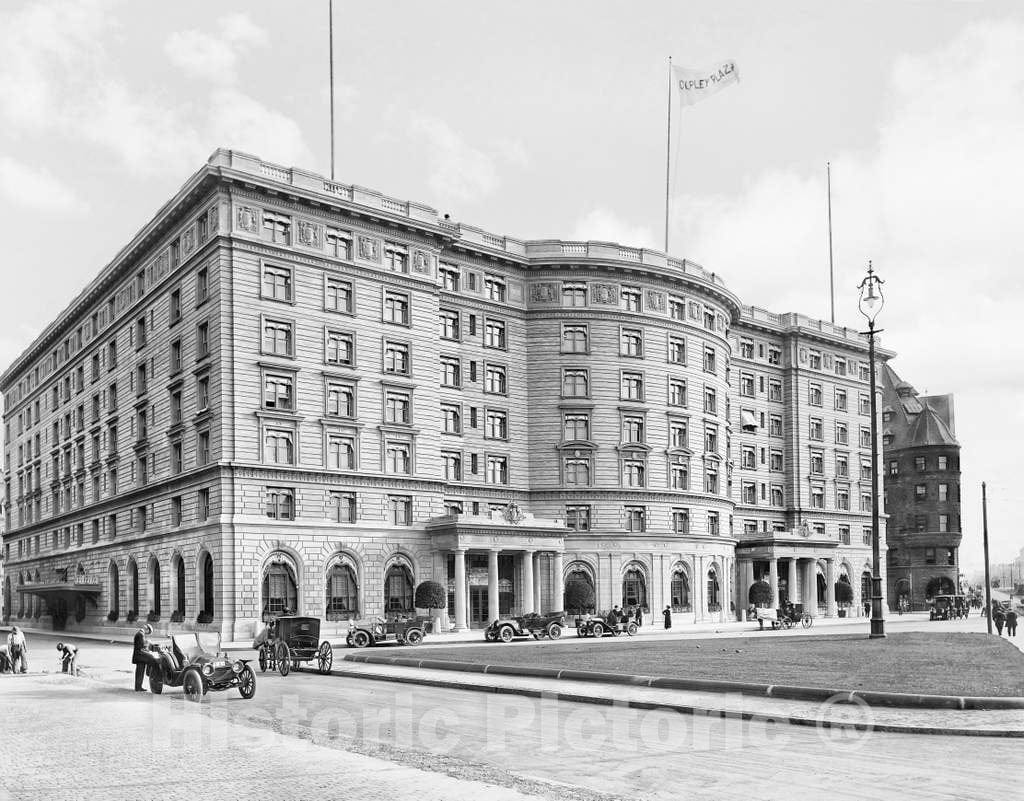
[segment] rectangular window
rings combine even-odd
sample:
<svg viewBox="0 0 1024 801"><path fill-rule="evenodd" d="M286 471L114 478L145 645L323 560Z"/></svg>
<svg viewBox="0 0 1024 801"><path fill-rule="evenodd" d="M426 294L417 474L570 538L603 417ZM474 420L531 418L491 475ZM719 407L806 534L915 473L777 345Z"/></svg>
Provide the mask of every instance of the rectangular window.
<svg viewBox="0 0 1024 801"><path fill-rule="evenodd" d="M848 489L841 488L837 488L836 493L836 509L843 511L850 511L850 497Z"/></svg>
<svg viewBox="0 0 1024 801"><path fill-rule="evenodd" d="M589 353L588 330L586 324L575 324L573 325L563 325L562 330L562 345L561 349L563 353Z"/></svg>
<svg viewBox="0 0 1024 801"><path fill-rule="evenodd" d="M670 464L670 485L673 490L685 491L689 489L689 466L687 462L684 461Z"/></svg>
<svg viewBox="0 0 1024 801"><path fill-rule="evenodd" d="M408 392L395 390L387 390L385 393L385 422L403 424L410 424L412 411L411 396Z"/></svg>
<svg viewBox="0 0 1024 801"><path fill-rule="evenodd" d="M670 424L670 447L674 449L688 449L688 424L684 421L672 421Z"/></svg>
<svg viewBox="0 0 1024 801"><path fill-rule="evenodd" d="M820 370L821 368L821 355L819 351L811 350L809 354L809 363L811 369Z"/></svg>
<svg viewBox="0 0 1024 801"><path fill-rule="evenodd" d="M342 523L355 523L357 520L356 505L356 493L348 492L329 491L329 510L335 522Z"/></svg>
<svg viewBox="0 0 1024 801"><path fill-rule="evenodd" d="M507 389L506 370L504 366L487 364L485 375L485 392L492 394L498 394L503 395L507 394Z"/></svg>
<svg viewBox="0 0 1024 801"><path fill-rule="evenodd" d="M460 318L458 312L448 311L442 310L439 315L440 327L439 335L443 339L458 341L460 338Z"/></svg>
<svg viewBox="0 0 1024 801"><path fill-rule="evenodd" d="M506 285L504 279L494 276L485 276L484 283L484 288L485 296L490 300L500 302L506 302Z"/></svg>
<svg viewBox="0 0 1024 801"><path fill-rule="evenodd" d="M444 433L455 434L461 434L461 414L460 407L453 405L441 405L443 429Z"/></svg>
<svg viewBox="0 0 1024 801"><path fill-rule="evenodd" d="M487 319L485 327L484 342L485 347L505 350L506 346L506 330L505 323L501 321Z"/></svg>
<svg viewBox="0 0 1024 801"><path fill-rule="evenodd" d="M716 495L719 491L719 472L717 464L711 463L706 465L705 472L705 492Z"/></svg>
<svg viewBox="0 0 1024 801"><path fill-rule="evenodd" d="M748 505L756 505L757 500L756 485L754 482L743 482L741 492L742 503Z"/></svg>
<svg viewBox="0 0 1024 801"><path fill-rule="evenodd" d="M197 306L205 302L209 296L209 284L208 269L204 267L198 270L196 276L196 300Z"/></svg>
<svg viewBox="0 0 1024 801"><path fill-rule="evenodd" d="M915 500L919 502L927 499L927 485L923 484L917 484L915 487Z"/></svg>
<svg viewBox="0 0 1024 801"><path fill-rule="evenodd" d="M460 284L460 273L457 267L442 265L439 270L442 289L451 292L458 292Z"/></svg>
<svg viewBox="0 0 1024 801"><path fill-rule="evenodd" d="M265 265L263 270L262 289L261 298L287 302L293 302L293 287L292 270L288 268L269 265Z"/></svg>
<svg viewBox="0 0 1024 801"><path fill-rule="evenodd" d="M871 448L871 432L869 428L860 428L860 447Z"/></svg>
<svg viewBox="0 0 1024 801"><path fill-rule="evenodd" d="M820 486L811 486L811 508L822 509L824 508L824 488Z"/></svg>
<svg viewBox="0 0 1024 801"><path fill-rule="evenodd" d="M937 471L944 471L948 470L948 456L937 456Z"/></svg>
<svg viewBox="0 0 1024 801"><path fill-rule="evenodd" d="M948 533L950 529L949 528L949 514L939 514L938 519L939 533Z"/></svg>
<svg viewBox="0 0 1024 801"><path fill-rule="evenodd" d="M348 314L353 314L353 283L335 278L327 277L325 282L324 293L324 304L325 310Z"/></svg>
<svg viewBox="0 0 1024 801"><path fill-rule="evenodd" d="M210 396L209 387L209 376L200 376L196 382L196 401L197 411L206 411L209 407Z"/></svg>
<svg viewBox="0 0 1024 801"><path fill-rule="evenodd" d="M171 498L171 526L179 526L182 521L182 496L175 496Z"/></svg>
<svg viewBox="0 0 1024 801"><path fill-rule="evenodd" d="M774 506L780 507L784 505L784 493L782 485L772 485L770 493L771 503Z"/></svg>
<svg viewBox="0 0 1024 801"><path fill-rule="evenodd" d="M508 461L506 456L487 456L487 468L486 479L487 483L504 485L508 483Z"/></svg>
<svg viewBox="0 0 1024 801"><path fill-rule="evenodd" d="M670 296L668 302L670 317L671 319L680 321L685 320L685 301L681 298L674 297Z"/></svg>
<svg viewBox="0 0 1024 801"><path fill-rule="evenodd" d="M643 384L643 374L634 372L623 372L621 375L621 381L620 398L624 400L642 401L644 399Z"/></svg>
<svg viewBox="0 0 1024 801"><path fill-rule="evenodd" d="M561 297L562 306L569 307L581 307L586 306L587 293L585 284L569 283L562 284Z"/></svg>
<svg viewBox="0 0 1024 801"><path fill-rule="evenodd" d="M487 410L486 414L485 429L485 438L492 439L499 439L504 440L508 438L508 426L507 413L503 411L491 410Z"/></svg>
<svg viewBox="0 0 1024 801"><path fill-rule="evenodd" d="M352 256L352 242L350 233L331 229L327 229L325 236L327 254L338 259L351 260Z"/></svg>
<svg viewBox="0 0 1024 801"><path fill-rule="evenodd" d="M810 418L809 425L809 439L817 441L823 441L823 421L819 418Z"/></svg>
<svg viewBox="0 0 1024 801"><path fill-rule="evenodd" d="M444 472L444 476L447 481L462 481L462 457L461 453L454 451L442 451L442 461Z"/></svg>
<svg viewBox="0 0 1024 801"><path fill-rule="evenodd" d="M711 373L715 373L717 365L716 352L714 348L709 346L705 346L703 358L703 368L705 372Z"/></svg>
<svg viewBox="0 0 1024 801"><path fill-rule="evenodd" d="M410 374L410 364L409 345L404 343L389 341L385 341L383 371L389 374L407 376Z"/></svg>
<svg viewBox="0 0 1024 801"><path fill-rule="evenodd" d="M342 366L351 367L355 365L355 356L354 352L355 342L354 334L336 331L329 330L325 331L325 363Z"/></svg>
<svg viewBox="0 0 1024 801"><path fill-rule="evenodd" d="M948 484L941 483L943 484L938 484L938 500L944 503L948 501Z"/></svg>
<svg viewBox="0 0 1024 801"><path fill-rule="evenodd" d="M386 290L384 296L384 312L383 316L384 322L405 326L409 325L410 319L410 302L407 294Z"/></svg>
<svg viewBox="0 0 1024 801"><path fill-rule="evenodd" d="M636 533L640 533L646 531L646 509L642 506L627 506L624 508L625 526L626 531Z"/></svg>
<svg viewBox="0 0 1024 801"><path fill-rule="evenodd" d="M688 509L675 509L672 513L672 521L673 531L678 534L688 534L690 529L690 517Z"/></svg>
<svg viewBox="0 0 1024 801"><path fill-rule="evenodd" d="M718 512L708 512L708 533L712 536L720 536L720 518Z"/></svg>
<svg viewBox="0 0 1024 801"><path fill-rule="evenodd" d="M564 484L571 486L587 486L590 484L591 464L589 456L577 457L565 458L563 465Z"/></svg>
<svg viewBox="0 0 1024 801"><path fill-rule="evenodd" d="M180 371L182 366L182 346L181 339L176 339L171 342L170 350L169 367L172 374Z"/></svg>
<svg viewBox="0 0 1024 801"><path fill-rule="evenodd" d="M620 355L626 357L631 357L642 358L644 350L643 345L643 331L639 329L622 328L620 334Z"/></svg>
<svg viewBox="0 0 1024 801"><path fill-rule="evenodd" d="M290 465L295 463L294 432L288 430L268 428L265 432L264 439L264 461L273 464L283 464Z"/></svg>
<svg viewBox="0 0 1024 801"><path fill-rule="evenodd" d="M405 247L394 243L385 242L384 253L384 266L388 269L394 272L405 273L409 271L407 251Z"/></svg>
<svg viewBox="0 0 1024 801"><path fill-rule="evenodd" d="M292 356L294 352L293 347L293 324L289 322L266 319L263 325L263 337L262 341L263 353L282 356Z"/></svg>
<svg viewBox="0 0 1024 801"><path fill-rule="evenodd" d="M290 244L290 233L291 223L290 219L286 217L264 212L263 228L270 241L277 244Z"/></svg>
<svg viewBox="0 0 1024 801"><path fill-rule="evenodd" d="M848 428L846 423L836 422L835 425L835 440L836 444L848 444Z"/></svg>
<svg viewBox="0 0 1024 801"><path fill-rule="evenodd" d="M622 461L622 485L626 487L642 487L646 486L646 465L644 461L637 459L627 459Z"/></svg>
<svg viewBox="0 0 1024 801"><path fill-rule="evenodd" d="M742 373L740 377L740 395L747 397L754 397L755 393L755 383L753 374L747 373Z"/></svg>
<svg viewBox="0 0 1024 801"><path fill-rule="evenodd" d="M589 531L591 526L591 507L588 505L570 505L566 507L566 527L573 530L580 531Z"/></svg>
<svg viewBox="0 0 1024 801"><path fill-rule="evenodd" d="M756 452L754 446L741 446L741 468L744 469L752 470L756 469Z"/></svg>
<svg viewBox="0 0 1024 801"><path fill-rule="evenodd" d="M183 472L183 448L182 443L179 441L171 444L171 467L172 473L177 474Z"/></svg>
<svg viewBox="0 0 1024 801"><path fill-rule="evenodd" d="M563 418L563 440L567 442L580 441L589 441L590 437L589 414L565 414Z"/></svg>
<svg viewBox="0 0 1024 801"><path fill-rule="evenodd" d="M294 410L293 378L288 375L266 373L264 380L264 388L263 407L269 409L290 411Z"/></svg>
<svg viewBox="0 0 1024 801"><path fill-rule="evenodd" d="M671 363L685 365L686 361L686 345L684 339L677 337L669 337L668 344L668 361Z"/></svg>
<svg viewBox="0 0 1024 801"><path fill-rule="evenodd" d="M707 453L718 453L718 430L717 426L705 426L705 439L704 448Z"/></svg>
<svg viewBox="0 0 1024 801"><path fill-rule="evenodd" d="M740 357L746 359L754 359L754 345L752 340L744 339L740 339Z"/></svg>
<svg viewBox="0 0 1024 801"><path fill-rule="evenodd" d="M411 446L407 443L388 441L385 447L385 468L387 473L398 475L407 475L411 474Z"/></svg>
<svg viewBox="0 0 1024 801"><path fill-rule="evenodd" d="M626 311L633 312L641 312L641 293L639 288L631 287L622 287L621 294L621 308Z"/></svg>
<svg viewBox="0 0 1024 801"><path fill-rule="evenodd" d="M808 401L811 406L823 406L823 393L821 384L811 383L809 386L809 394Z"/></svg>
<svg viewBox="0 0 1024 801"><path fill-rule="evenodd" d="M329 435L327 446L327 467L331 469L348 470L355 469L356 465L355 455L356 451L354 438L350 436L334 435Z"/></svg>
<svg viewBox="0 0 1024 801"><path fill-rule="evenodd" d="M849 465L848 456L841 454L836 454L836 476L840 478L849 478Z"/></svg>
<svg viewBox="0 0 1024 801"><path fill-rule="evenodd" d="M847 394L845 390L841 389L835 389L835 409L838 411L847 411Z"/></svg>
<svg viewBox="0 0 1024 801"><path fill-rule="evenodd" d="M823 475L824 473L823 465L824 461L822 452L812 451L810 455L810 472L815 475Z"/></svg>
<svg viewBox="0 0 1024 801"><path fill-rule="evenodd" d="M197 517L199 521L205 521L209 518L210 510L210 490L206 488L198 490L197 497Z"/></svg>
<svg viewBox="0 0 1024 801"><path fill-rule="evenodd" d="M280 520L295 520L295 512L294 491L288 488L274 487L267 487L265 501L265 511L268 518Z"/></svg>
<svg viewBox="0 0 1024 801"><path fill-rule="evenodd" d="M588 372L584 369L563 369L562 390L562 395L567 398L572 397L588 397L589 391Z"/></svg>
<svg viewBox="0 0 1024 801"><path fill-rule="evenodd" d="M326 415L333 417L343 417L350 418L354 417L355 407L354 387L349 385L330 383L327 388L326 403Z"/></svg>

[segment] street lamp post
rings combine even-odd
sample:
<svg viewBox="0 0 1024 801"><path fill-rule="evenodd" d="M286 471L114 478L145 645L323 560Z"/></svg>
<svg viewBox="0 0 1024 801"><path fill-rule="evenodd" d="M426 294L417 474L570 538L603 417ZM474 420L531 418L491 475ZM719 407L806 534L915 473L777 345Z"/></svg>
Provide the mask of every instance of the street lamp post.
<svg viewBox="0 0 1024 801"><path fill-rule="evenodd" d="M886 638L882 601L882 591L880 571L879 494L878 479L879 474L878 455L877 406L875 343L875 320L885 302L880 288L884 282L874 274L870 260L867 275L860 284L859 309L868 322L870 388L872 500L872 587L870 638Z"/></svg>

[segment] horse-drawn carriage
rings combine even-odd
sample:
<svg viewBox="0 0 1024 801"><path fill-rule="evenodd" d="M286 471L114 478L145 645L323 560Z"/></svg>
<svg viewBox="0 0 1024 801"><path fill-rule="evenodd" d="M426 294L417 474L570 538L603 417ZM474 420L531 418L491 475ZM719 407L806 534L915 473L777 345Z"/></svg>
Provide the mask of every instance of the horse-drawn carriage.
<svg viewBox="0 0 1024 801"><path fill-rule="evenodd" d="M789 629L799 624L804 628L810 628L813 624L813 617L803 611L802 605L789 605L778 609L756 608L756 618L759 623L760 629L764 629L765 622L769 622L772 630Z"/></svg>
<svg viewBox="0 0 1024 801"><path fill-rule="evenodd" d="M320 639L320 620L312 617L282 616L271 620L254 642L253 647L258 649L258 660L261 671L277 669L282 676L287 676L292 669L298 670L301 663L316 660L318 670L322 675L330 673L333 660L333 650L329 641Z"/></svg>

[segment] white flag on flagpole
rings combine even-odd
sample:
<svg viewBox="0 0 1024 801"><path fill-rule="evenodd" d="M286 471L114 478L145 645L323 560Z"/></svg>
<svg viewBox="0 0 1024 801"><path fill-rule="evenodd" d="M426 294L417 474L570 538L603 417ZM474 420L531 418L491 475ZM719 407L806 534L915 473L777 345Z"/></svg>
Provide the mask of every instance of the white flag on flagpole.
<svg viewBox="0 0 1024 801"><path fill-rule="evenodd" d="M687 106L692 105L705 98L720 91L730 85L739 82L739 74L735 62L727 61L708 69L689 69L673 66L673 77L677 87L681 105Z"/></svg>

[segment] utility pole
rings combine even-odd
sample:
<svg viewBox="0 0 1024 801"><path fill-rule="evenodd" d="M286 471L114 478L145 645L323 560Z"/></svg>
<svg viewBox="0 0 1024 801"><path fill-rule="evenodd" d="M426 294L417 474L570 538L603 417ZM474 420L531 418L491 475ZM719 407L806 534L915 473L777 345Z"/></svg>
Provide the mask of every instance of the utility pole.
<svg viewBox="0 0 1024 801"><path fill-rule="evenodd" d="M986 610L987 630L988 634L992 634L992 614L991 591L989 559L989 548L987 518L987 504L986 483L982 481L983 523L983 535L985 566L985 596Z"/></svg>

